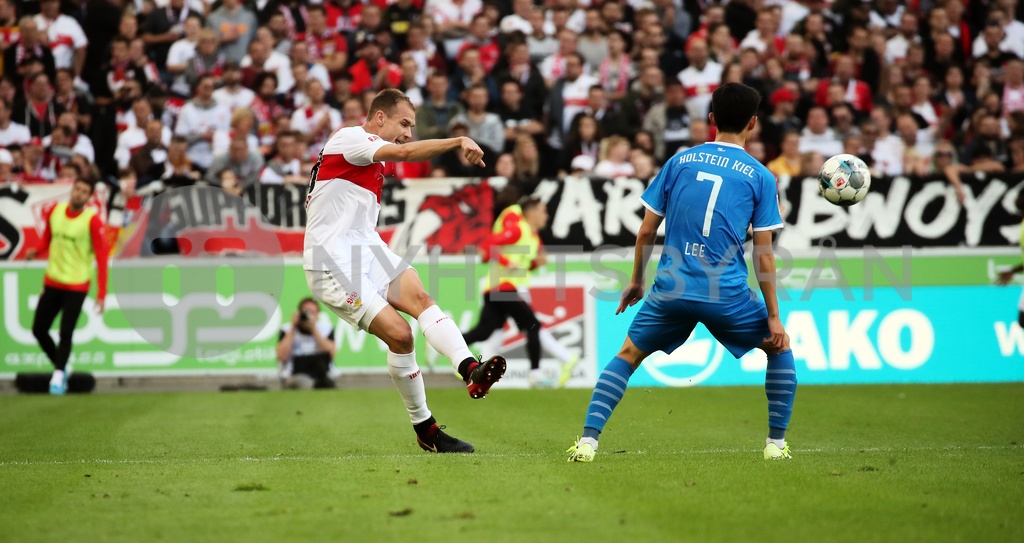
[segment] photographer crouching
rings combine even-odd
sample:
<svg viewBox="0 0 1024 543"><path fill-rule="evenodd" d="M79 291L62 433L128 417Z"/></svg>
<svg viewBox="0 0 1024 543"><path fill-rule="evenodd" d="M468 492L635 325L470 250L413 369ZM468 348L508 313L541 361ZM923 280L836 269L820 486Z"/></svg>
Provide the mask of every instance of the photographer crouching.
<svg viewBox="0 0 1024 543"><path fill-rule="evenodd" d="M291 321L282 327L277 348L277 355L282 385L286 388L335 388L334 380L339 374L332 361L336 351L333 326L327 319L321 320L319 306L315 300L307 297L300 301L298 309L293 315Z"/></svg>

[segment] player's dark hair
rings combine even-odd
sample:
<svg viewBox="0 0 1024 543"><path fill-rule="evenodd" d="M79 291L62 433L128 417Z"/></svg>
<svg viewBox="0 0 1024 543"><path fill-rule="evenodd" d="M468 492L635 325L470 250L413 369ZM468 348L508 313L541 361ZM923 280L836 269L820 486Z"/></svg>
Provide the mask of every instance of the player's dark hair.
<svg viewBox="0 0 1024 543"><path fill-rule="evenodd" d="M308 303L312 303L318 306L319 308L318 302L312 297L303 297L299 302L297 308L299 310L301 310L303 306L307 304Z"/></svg>
<svg viewBox="0 0 1024 543"><path fill-rule="evenodd" d="M520 207L524 213L530 209L543 204L543 201L538 197L530 195L524 196L517 202Z"/></svg>
<svg viewBox="0 0 1024 543"><path fill-rule="evenodd" d="M415 111L415 107L409 98L402 92L396 89L385 89L376 94L370 105L369 112L367 112L368 117L373 117L377 111L382 111L388 116L392 116L395 112L399 104L403 101L407 102Z"/></svg>
<svg viewBox="0 0 1024 543"><path fill-rule="evenodd" d="M83 177L77 177L73 183L80 183L86 185L89 189L90 195L95 194L96 183L94 180Z"/></svg>
<svg viewBox="0 0 1024 543"><path fill-rule="evenodd" d="M737 134L742 132L756 114L761 100L760 94L753 88L743 84L734 82L724 84L715 90L712 95L712 111L714 115L715 124L719 132Z"/></svg>

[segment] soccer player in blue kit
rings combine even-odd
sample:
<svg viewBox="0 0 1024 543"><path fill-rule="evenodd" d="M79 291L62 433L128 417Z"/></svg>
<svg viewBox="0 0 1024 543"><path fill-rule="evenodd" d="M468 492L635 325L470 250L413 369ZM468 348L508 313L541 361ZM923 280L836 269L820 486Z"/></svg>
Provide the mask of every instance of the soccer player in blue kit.
<svg viewBox="0 0 1024 543"><path fill-rule="evenodd" d="M669 159L640 198L647 210L637 237L632 278L622 294L616 315L644 298L645 271L660 224L667 220L664 247L651 293L634 318L620 352L599 375L587 412L582 437L568 450L570 462L592 462L595 456L601 431L625 393L630 376L648 355L656 351L672 352L685 341L699 321L737 358L757 347L768 354L765 388L768 401L768 436L763 453L765 459L790 459L790 449L785 440L797 383L793 355L780 317L775 284L776 267L772 246L772 231L783 227L774 175L743 149L754 125L761 95L755 90L740 83L728 83L713 91L710 122L717 127L716 140L680 152ZM749 226L753 227L753 261L763 300L748 286L743 244Z"/></svg>

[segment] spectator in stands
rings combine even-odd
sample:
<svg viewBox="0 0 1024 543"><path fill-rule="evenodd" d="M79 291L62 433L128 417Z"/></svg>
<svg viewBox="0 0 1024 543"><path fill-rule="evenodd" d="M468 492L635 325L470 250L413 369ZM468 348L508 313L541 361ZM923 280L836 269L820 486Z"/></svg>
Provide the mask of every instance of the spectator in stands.
<svg viewBox="0 0 1024 543"><path fill-rule="evenodd" d="M183 23L182 37L176 41L170 46L166 58L165 70L172 79L170 85L171 92L180 97L185 97L189 96L190 86L186 72L189 64L195 56L202 29L202 21L200 16L196 14L188 14Z"/></svg>
<svg viewBox="0 0 1024 543"><path fill-rule="evenodd" d="M254 116L251 110L247 108L243 108L234 111L231 115L229 129L215 129L212 146L214 156L227 153L231 141L237 138L244 138L247 142L248 147L253 150L258 150L262 155L264 151L255 132Z"/></svg>
<svg viewBox="0 0 1024 543"><path fill-rule="evenodd" d="M601 142L601 160L597 162L592 172L595 176L608 178L625 177L631 177L635 174L635 170L630 160L630 142L622 136L610 136Z"/></svg>
<svg viewBox="0 0 1024 543"><path fill-rule="evenodd" d="M102 66L91 86L99 104L107 104L125 101L128 90L125 84L129 81L136 81L143 91L151 84L144 68L140 68L131 62L128 40L119 36L112 39L110 43L111 54L110 61Z"/></svg>
<svg viewBox="0 0 1024 543"><path fill-rule="evenodd" d="M674 79L667 82L665 86L665 100L652 106L644 121L643 128L652 134L654 139L654 155L660 163L675 154L678 149L690 139L690 120L686 106L685 90L682 83Z"/></svg>
<svg viewBox="0 0 1024 543"><path fill-rule="evenodd" d="M897 135L903 142L903 174L908 175L926 175L934 150L934 145L931 140L931 135L927 128L923 129L919 127L916 119L909 113L898 114L896 119Z"/></svg>
<svg viewBox="0 0 1024 543"><path fill-rule="evenodd" d="M240 63L242 70L242 85L253 84L260 73L274 73L278 83L276 93L284 95L293 91L298 92L304 87L295 85L304 81L309 71L306 66L302 66L305 71L302 80L297 80L293 74L295 67L287 56L269 49L266 43L255 39L249 46L249 52Z"/></svg>
<svg viewBox="0 0 1024 543"><path fill-rule="evenodd" d="M334 340L334 329L329 320L320 318L319 304L312 298L305 298L300 301L298 310L293 314L290 322L282 326L276 350L282 384L287 388L334 388L334 380L339 375L333 364L336 347Z"/></svg>
<svg viewBox="0 0 1024 543"><path fill-rule="evenodd" d="M771 56L781 54L785 47L784 39L777 35L778 27L778 22L772 12L771 8L763 8L757 14L755 30L750 31L738 45L741 50L750 48L758 52L762 60Z"/></svg>
<svg viewBox="0 0 1024 543"><path fill-rule="evenodd" d="M836 136L835 132L829 125L829 119L826 111L823 107L815 106L808 111L806 126L801 134L800 153L816 152L828 158L842 151L842 143Z"/></svg>
<svg viewBox="0 0 1024 543"><path fill-rule="evenodd" d="M583 114L577 118L570 131L562 151L559 176L571 170L572 161L578 156L585 155L592 159L591 165L587 170L593 169L600 157L600 145L603 135L600 130L600 125L591 115Z"/></svg>
<svg viewBox="0 0 1024 543"><path fill-rule="evenodd" d="M948 140L941 140L936 144L934 153L926 172L927 175L945 175L947 171L950 167L957 167L958 161L955 146Z"/></svg>
<svg viewBox="0 0 1024 543"><path fill-rule="evenodd" d="M166 187L171 188L192 185L202 177L201 171L193 165L188 156L189 141L183 136L174 135L168 148L168 154L162 179Z"/></svg>
<svg viewBox="0 0 1024 543"><path fill-rule="evenodd" d="M185 35L184 24L191 11L185 0L169 0L163 9L153 9L145 19L145 23L142 29L142 38L150 51L153 59L158 66L166 66L169 52L173 44Z"/></svg>
<svg viewBox="0 0 1024 543"><path fill-rule="evenodd" d="M608 55L599 62L592 65L596 67L595 73L600 83L607 92L609 100L617 101L623 98L628 90L630 81L635 77L635 68L626 50L626 38L619 30L609 32L607 39Z"/></svg>
<svg viewBox="0 0 1024 543"><path fill-rule="evenodd" d="M352 96L344 102L342 110L343 126L358 126L364 124L366 120L366 110L362 99Z"/></svg>
<svg viewBox="0 0 1024 543"><path fill-rule="evenodd" d="M599 84L595 84L588 90L587 105L584 111L597 119L605 135L620 135L630 139L634 136L639 127L635 121L627 118L618 103L609 102L605 88Z"/></svg>
<svg viewBox="0 0 1024 543"><path fill-rule="evenodd" d="M147 133L149 122L154 119L151 105L147 99L141 97L134 100L131 105L130 115L126 116L129 124L118 136L114 155L117 165L118 171L128 168L131 157L138 149L145 145L147 139ZM162 126L161 141L165 146L169 144L172 134L168 127Z"/></svg>
<svg viewBox="0 0 1024 543"><path fill-rule="evenodd" d="M527 33L526 43L527 43L531 61L535 63L541 63L546 59L558 53L560 42L549 33L546 27L547 23L544 10L538 6L534 6L529 16L529 20L531 27L531 31Z"/></svg>
<svg viewBox="0 0 1024 543"><path fill-rule="evenodd" d="M168 149L162 141L164 126L160 120L154 119L147 122L145 131L146 141L144 145L133 152L129 161L128 168L134 175L136 180L136 189L140 189L152 183L162 179L168 167Z"/></svg>
<svg viewBox="0 0 1024 543"><path fill-rule="evenodd" d="M770 115L760 120L760 124L762 128L761 139L765 143L767 156L774 157L780 153L783 134L789 131L799 131L802 127L800 120L795 114L797 101L799 97L798 93L789 86L783 86L773 92L770 96L769 101L772 111Z"/></svg>
<svg viewBox="0 0 1024 543"><path fill-rule="evenodd" d="M895 0L879 0L870 14L870 22L871 28L882 32L887 39L893 36L897 33L900 23L902 15L905 9L902 2Z"/></svg>
<svg viewBox="0 0 1024 543"><path fill-rule="evenodd" d="M503 151L505 143L504 126L500 117L494 113L490 113L486 110L489 97L486 86L478 84L468 89L467 100L468 107L466 111L458 114L450 121L450 125L463 124L468 127L469 137L483 147L485 152L495 155Z"/></svg>
<svg viewBox="0 0 1024 543"><path fill-rule="evenodd" d="M27 80L27 91L24 98L14 106L11 118L27 126L32 137L37 137L41 138L49 135L56 123L58 111L52 100L52 92L49 78L45 72L38 72Z"/></svg>
<svg viewBox="0 0 1024 543"><path fill-rule="evenodd" d="M433 72L448 73L447 60L428 34L424 21L420 20L412 24L408 33L408 46L405 51L413 55L418 67L417 77L420 86L425 86L429 74Z"/></svg>
<svg viewBox="0 0 1024 543"><path fill-rule="evenodd" d="M197 83L202 76L207 75L213 77L214 84L219 84L222 73L224 63L226 59L225 55L219 51L219 40L216 32L208 28L199 30L197 44L192 58L187 62L185 72L185 81L190 88L195 88Z"/></svg>
<svg viewBox="0 0 1024 543"><path fill-rule="evenodd" d="M845 99L857 112L862 113L870 111L873 106L873 100L870 88L867 84L854 78L855 66L853 58L848 55L840 55L835 62L834 76L830 79L823 79L819 84L815 98L816 105L828 106L827 98L829 85L833 83L839 83L845 90Z"/></svg>
<svg viewBox="0 0 1024 543"><path fill-rule="evenodd" d="M534 9L534 4L532 0L512 0L512 13L507 15L502 18L499 25L499 29L502 34L510 34L517 31L522 33L524 36L528 36L533 30L530 20L531 13Z"/></svg>
<svg viewBox="0 0 1024 543"><path fill-rule="evenodd" d="M618 32L609 30L605 25L598 8L592 7L585 11L585 19L583 32L578 36L577 50L583 57L586 65L596 69L610 54L607 35ZM621 57L621 53L615 57L617 61ZM597 75L596 70L593 75Z"/></svg>
<svg viewBox="0 0 1024 543"><path fill-rule="evenodd" d="M73 18L60 12L60 0L39 0L40 13L35 18L36 24L40 31L45 32L53 54L54 68L70 68L77 78L81 76L86 57L86 48L89 43L84 31L78 22Z"/></svg>
<svg viewBox="0 0 1024 543"><path fill-rule="evenodd" d="M511 151L517 137L522 133L532 137L540 137L544 131L544 124L540 121L543 112L532 108L523 101L522 89L518 81L509 78L501 84L501 100L497 108L497 112L504 126L505 146L504 151Z"/></svg>
<svg viewBox="0 0 1024 543"><path fill-rule="evenodd" d="M896 34L887 40L885 59L887 63L897 63L901 62L906 58L909 47L913 43L921 43L921 38L919 34L919 27L917 15L911 11L906 11L901 14L900 21Z"/></svg>
<svg viewBox="0 0 1024 543"><path fill-rule="evenodd" d="M1024 173L1024 138L1016 137L1009 142L1010 165L1009 172L1017 174Z"/></svg>
<svg viewBox="0 0 1024 543"><path fill-rule="evenodd" d="M882 175L899 175L903 173L903 143L898 136L891 132L892 118L888 108L881 106L876 106L871 112L870 123L861 123L860 133L864 140L864 147L869 150L874 169Z"/></svg>
<svg viewBox="0 0 1024 543"><path fill-rule="evenodd" d="M1012 59L1005 64L1004 69L1004 83L1002 95L1002 107L1003 115L1007 116L1016 111L1024 111L1024 63L1019 59Z"/></svg>
<svg viewBox="0 0 1024 543"><path fill-rule="evenodd" d="M13 181L12 171L14 164L14 158L10 151L5 148L0 148L0 184L5 184Z"/></svg>
<svg viewBox="0 0 1024 543"><path fill-rule="evenodd" d="M378 91L385 88L397 87L401 81L401 70L398 65L392 63L383 56L381 46L376 40L368 38L361 45L357 53L360 59L348 69L353 79L351 90L353 94L361 94L366 91Z"/></svg>
<svg viewBox="0 0 1024 543"><path fill-rule="evenodd" d="M250 149L245 136L238 135L230 142L228 152L217 156L213 160L206 174L206 180L211 184L220 184L225 188L230 188L230 183L226 187L218 181L224 170L230 170L243 190L248 187L259 182L260 173L264 165L264 161L258 151Z"/></svg>
<svg viewBox="0 0 1024 543"><path fill-rule="evenodd" d="M691 119L706 119L710 109L711 95L722 79L723 66L709 59L708 54L707 42L702 39L689 40L686 54L689 61L689 66L678 74L678 79L684 86L687 102L688 113Z"/></svg>
<svg viewBox="0 0 1024 543"><path fill-rule="evenodd" d="M542 169L537 141L532 137L521 133L516 139L513 154L516 165L516 180L524 189L524 193L531 193L539 181L542 174L547 175Z"/></svg>
<svg viewBox="0 0 1024 543"><path fill-rule="evenodd" d="M564 145L565 138L577 114L581 113L585 109L590 88L598 82L584 72L583 58L575 52L567 55L564 62L565 74L552 87L548 106L549 126L550 133L548 143L553 151L561 151Z"/></svg>
<svg viewBox="0 0 1024 543"><path fill-rule="evenodd" d="M77 116L70 111L66 111L58 117L57 126L64 127L68 133L68 155L64 158L69 158L74 154L78 154L83 156L90 162L95 162L95 151L91 139L87 136L79 132ZM50 142L46 137L43 141L45 146L49 146Z"/></svg>
<svg viewBox="0 0 1024 543"><path fill-rule="evenodd" d="M620 103L624 111L628 111L632 115L644 120L652 106L664 99L664 74L658 66L649 66L641 71L636 81L632 83L630 89Z"/></svg>
<svg viewBox="0 0 1024 543"><path fill-rule="evenodd" d="M285 109L278 102L276 98L276 90L278 86L276 74L271 73L262 73L256 77L254 88L257 92L252 102L251 109L255 116L256 131L261 145L269 145L273 143L275 136L274 119L286 114Z"/></svg>
<svg viewBox="0 0 1024 543"><path fill-rule="evenodd" d="M213 98L215 77L211 74L204 74L199 77L195 86L194 98L183 106L179 115L174 131L178 135L185 136L189 142L188 156L193 165L203 171L210 167L213 160L212 144L214 132L219 129L223 130L230 129L230 113L227 107L219 105Z"/></svg>
<svg viewBox="0 0 1024 543"><path fill-rule="evenodd" d="M802 153L801 157L802 161L801 168L800 177L817 177L826 159L822 154L816 151L812 151L808 152Z"/></svg>
<svg viewBox="0 0 1024 543"><path fill-rule="evenodd" d="M232 62L228 62L224 64L222 80L222 86L214 92L213 99L233 112L239 109L249 109L255 96L255 92L241 85L242 74L241 67L236 63Z"/></svg>
<svg viewBox="0 0 1024 543"><path fill-rule="evenodd" d="M312 60L309 55L309 48L306 42L300 41L292 45L290 58L280 53L272 52L264 66L264 70L273 68L279 75L281 71L273 66L285 66L290 67L303 64L307 70L307 79L314 79L320 81L326 89L331 89L332 82L331 76L324 64ZM349 83L348 88L350 92L351 75L343 72L338 72L339 78L343 74ZM263 35L262 31L258 31L258 36Z"/></svg>
<svg viewBox="0 0 1024 543"><path fill-rule="evenodd" d="M306 8L308 20L304 40L307 45L310 59L323 64L329 72L337 72L343 70L349 62L349 45L344 36L336 29L327 27L326 14L323 6L311 5Z"/></svg>
<svg viewBox="0 0 1024 543"><path fill-rule="evenodd" d="M73 73L65 68L56 72L54 102L61 111L72 114L83 127L87 129L91 122L91 113L93 98L89 93L75 87Z"/></svg>
<svg viewBox="0 0 1024 543"><path fill-rule="evenodd" d="M296 133L290 131L279 134L274 146L274 156L266 165L260 173L259 182L265 184L278 184L285 183L302 185L308 183L308 176L303 175L301 164L302 146Z"/></svg>
<svg viewBox="0 0 1024 543"><path fill-rule="evenodd" d="M501 86L507 81L514 81L520 86L524 107L532 111L541 112L546 104L548 92L545 82L536 66L531 61L526 44L519 42L510 42L506 49L507 57L507 66L496 70L494 77L499 86L499 92L501 92ZM540 119L539 115L535 118Z"/></svg>
<svg viewBox="0 0 1024 543"><path fill-rule="evenodd" d="M59 175L61 165L59 159L46 148L40 138L33 136L27 144L22 147L22 155L23 165L21 171L21 179L26 182L34 182L38 183L55 181Z"/></svg>
<svg viewBox="0 0 1024 543"><path fill-rule="evenodd" d="M788 130L782 134L781 145L781 152L778 157L767 163L766 167L778 178L786 176L793 177L797 176L801 173L802 165L802 158L800 150L801 136L799 132L792 130Z"/></svg>
<svg viewBox="0 0 1024 543"><path fill-rule="evenodd" d="M45 33L39 30L39 26L34 17L30 16L24 16L18 22L18 31L21 40L7 48L3 53L4 74L15 74L22 77L26 76L26 66L28 61L34 59L42 63L44 71L51 77L55 75L55 63L52 51L47 45L47 39Z"/></svg>
<svg viewBox="0 0 1024 543"><path fill-rule="evenodd" d="M858 134L859 130L856 125L855 120L855 115L851 107L846 103L843 102L832 105L829 109L829 114L831 121L831 127L834 132L836 139L842 142L850 135Z"/></svg>
<svg viewBox="0 0 1024 543"><path fill-rule="evenodd" d="M292 114L290 128L305 135L308 143L308 149L303 155L304 159L315 160L331 135L342 126L342 114L325 103L326 92L322 84L316 80L310 80L305 84L308 102L305 106L298 109Z"/></svg>
<svg viewBox="0 0 1024 543"><path fill-rule="evenodd" d="M256 30L259 24L254 13L247 8L238 0L223 0L220 8L210 12L207 22L207 27L214 29L217 33L221 45L220 51L228 61L240 62L248 50L250 44L255 38Z"/></svg>
<svg viewBox="0 0 1024 543"><path fill-rule="evenodd" d="M633 149L630 155L630 161L634 169L634 177L642 181L647 182L651 180L657 173L658 169L655 164L654 158L650 155L638 149Z"/></svg>
<svg viewBox="0 0 1024 543"><path fill-rule="evenodd" d="M432 177L463 177L476 178L486 176L489 172L483 167L469 162L462 153L447 153L440 158L431 174ZM450 124L449 137L468 137L469 127L463 123L458 122ZM484 161L489 166L493 166L493 160L485 156Z"/></svg>
<svg viewBox="0 0 1024 543"><path fill-rule="evenodd" d="M11 104L0 98L0 147L9 147L15 145L23 145L27 143L32 136L27 126L16 122L12 121L12 113Z"/></svg>
<svg viewBox="0 0 1024 543"><path fill-rule="evenodd" d="M557 81L568 77L569 69L567 65L569 59L574 56L580 60L582 73L590 72L585 66L583 57L577 53L577 33L567 28L559 31L558 36L558 50L552 54L543 59L539 66L540 72L549 88L553 88Z"/></svg>
<svg viewBox="0 0 1024 543"><path fill-rule="evenodd" d="M1006 163L1008 159L1008 151L1005 142L1001 136L999 119L995 116L988 113L984 113L979 116L974 132L974 136L964 149L962 156L963 162L977 169L974 163L979 156L995 162ZM988 163L980 166L989 170Z"/></svg>
<svg viewBox="0 0 1024 543"><path fill-rule="evenodd" d="M497 40L492 35L492 22L483 12L474 16L471 24L469 34L460 47L457 57L461 56L466 49L474 48L478 51L481 67L486 74L490 74L500 58L501 54Z"/></svg>
<svg viewBox="0 0 1024 543"><path fill-rule="evenodd" d="M408 43L408 35L412 27L421 16L421 9L411 0L398 0L386 7L382 15L384 24L391 32L396 46L400 51L405 51L409 48ZM423 74L424 78L420 83L421 87L425 82L425 74Z"/></svg>

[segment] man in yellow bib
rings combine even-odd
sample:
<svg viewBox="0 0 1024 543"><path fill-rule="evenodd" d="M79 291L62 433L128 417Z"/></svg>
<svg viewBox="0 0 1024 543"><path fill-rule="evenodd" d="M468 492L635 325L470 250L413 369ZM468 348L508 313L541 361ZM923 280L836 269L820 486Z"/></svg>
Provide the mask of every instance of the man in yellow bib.
<svg viewBox="0 0 1024 543"><path fill-rule="evenodd" d="M92 259L96 260L98 269L96 306L99 313L103 311L107 285L107 263L108 251L104 237L103 222L94 209L85 208L94 191L94 185L83 180L73 182L70 200L56 205L44 214L46 228L40 247L26 251L26 258L33 259L40 252L48 252L48 263L45 274L43 291L39 299L33 323L33 334L55 367L50 383L50 394L63 395L67 389L68 377L71 371L68 362L72 345L72 336L85 299L89 291L92 272ZM59 336L59 344L55 344L48 332L58 313L62 313Z"/></svg>
<svg viewBox="0 0 1024 543"><path fill-rule="evenodd" d="M485 279L482 307L478 323L463 335L468 345L491 338L499 339L499 345L490 345L493 351L500 345L500 331L508 318L512 318L527 340L527 353L532 368L528 376L531 386L551 386L540 370L541 347L562 362L562 375L557 385L565 386L579 357L570 354L548 331L544 330L530 305L528 285L529 272L546 263L547 257L538 233L546 226L549 217L546 205L539 198L527 196L502 211L495 222L491 235L482 248L484 262L493 261L492 268Z"/></svg>

